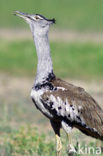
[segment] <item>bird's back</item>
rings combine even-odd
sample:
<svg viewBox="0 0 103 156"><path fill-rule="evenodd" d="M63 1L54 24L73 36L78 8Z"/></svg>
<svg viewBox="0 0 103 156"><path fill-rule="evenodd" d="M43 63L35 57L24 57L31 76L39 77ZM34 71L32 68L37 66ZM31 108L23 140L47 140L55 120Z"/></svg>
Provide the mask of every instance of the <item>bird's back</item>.
<svg viewBox="0 0 103 156"><path fill-rule="evenodd" d="M84 133L90 136L103 140L103 111L97 103L83 88L79 87L77 87L62 80L57 78L55 78L55 79L51 81L51 83L54 88L54 90L46 91L42 96L43 101L49 105L49 107L51 102L52 104L51 110L56 110L54 111L60 119L64 120L69 123L70 121L72 125L72 126L77 128L83 132Z"/></svg>

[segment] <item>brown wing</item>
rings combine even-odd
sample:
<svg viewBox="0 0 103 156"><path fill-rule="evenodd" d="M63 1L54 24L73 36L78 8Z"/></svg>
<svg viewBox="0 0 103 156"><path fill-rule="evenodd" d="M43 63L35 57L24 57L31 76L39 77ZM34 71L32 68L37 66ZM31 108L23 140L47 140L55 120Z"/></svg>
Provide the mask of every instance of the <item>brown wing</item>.
<svg viewBox="0 0 103 156"><path fill-rule="evenodd" d="M62 79L56 79L51 82L53 86L57 87L58 88L65 88L63 89L58 89L54 91L49 91L44 94L43 97L45 99L51 95L52 94L55 98L60 97L64 104L67 99L69 105L75 107L76 111L78 111L78 118L84 121L86 126L87 127L84 127L76 122L75 120L74 124L75 122L74 126L78 128L83 132L89 135L100 139L103 140L103 112L99 105L97 103L83 88L77 87L73 85L61 80Z"/></svg>

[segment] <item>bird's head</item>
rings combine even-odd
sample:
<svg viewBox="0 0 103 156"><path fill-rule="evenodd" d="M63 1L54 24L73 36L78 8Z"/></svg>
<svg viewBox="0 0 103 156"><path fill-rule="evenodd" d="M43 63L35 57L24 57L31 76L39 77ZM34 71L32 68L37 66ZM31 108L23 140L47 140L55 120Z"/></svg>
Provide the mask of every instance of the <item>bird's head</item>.
<svg viewBox="0 0 103 156"><path fill-rule="evenodd" d="M24 13L17 11L15 11L14 15L15 13L15 15L20 17L24 19L30 26L31 30L34 35L38 35L42 36L48 33L49 29L49 26L54 23L55 23L55 19L54 18L52 19L48 19L43 16L39 14L30 14Z"/></svg>

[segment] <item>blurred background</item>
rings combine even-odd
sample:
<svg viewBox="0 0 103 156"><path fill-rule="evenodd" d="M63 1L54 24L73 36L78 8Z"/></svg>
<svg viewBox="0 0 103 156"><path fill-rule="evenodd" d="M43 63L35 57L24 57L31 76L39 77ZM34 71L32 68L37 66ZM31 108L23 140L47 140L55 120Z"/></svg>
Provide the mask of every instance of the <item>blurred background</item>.
<svg viewBox="0 0 103 156"><path fill-rule="evenodd" d="M16 9L22 12L33 13L38 13L43 15L49 18L56 18L56 24L51 26L49 37L54 69L55 74L59 77L67 81L76 85L84 88L97 100L99 104L103 107L103 0L44 0L31 0L27 1L23 0L0 0L0 135L0 156L23 156L21 155L30 156L30 155L37 156L44 156L55 155L55 137L48 120L35 108L32 102L30 97L30 93L34 80L36 71L37 59L35 48L30 30L28 25L21 19L13 15L13 13ZM100 142L93 139L82 134L78 131L74 129L73 132L73 142L75 146L77 146L77 142L81 143L81 146L92 146L95 148L98 146L102 146ZM64 132L62 130L63 154L64 156L68 155L67 150L68 140L67 140ZM92 151L90 155L94 155Z"/></svg>

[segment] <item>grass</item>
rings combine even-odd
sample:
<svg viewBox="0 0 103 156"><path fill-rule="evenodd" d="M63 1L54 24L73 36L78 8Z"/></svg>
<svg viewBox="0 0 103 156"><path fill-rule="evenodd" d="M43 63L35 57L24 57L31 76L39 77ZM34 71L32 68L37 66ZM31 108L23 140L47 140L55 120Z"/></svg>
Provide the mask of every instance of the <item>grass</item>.
<svg viewBox="0 0 103 156"><path fill-rule="evenodd" d="M1 138L0 136L1 143L0 144L0 150L1 148L0 154L4 153L5 156L9 156L14 155L12 156L21 155L31 156L33 155L40 156L44 153L45 156L53 155L53 156L55 155L54 142L49 140L48 142L46 139L46 138L45 134L38 134L37 129L34 128L36 127L28 126L23 126L16 130L11 130L11 132L7 133L3 133Z"/></svg>
<svg viewBox="0 0 103 156"><path fill-rule="evenodd" d="M71 78L96 79L102 79L103 75L103 46L102 44L86 43L56 43L52 42L51 44L51 48L52 56L53 60L54 70L57 76L66 78L70 77ZM33 42L28 40L22 41L11 41L13 42L7 41L2 41L1 39L0 50L0 71L3 72L7 72L13 75L18 75L33 76L36 71L37 62L37 58Z"/></svg>
<svg viewBox="0 0 103 156"><path fill-rule="evenodd" d="M62 28L64 28L72 30L87 31L87 30L92 31L103 31L103 10L102 12L103 5L103 1L101 0L45 0L45 2L42 0L30 0L25 2L25 0L19 1L21 0L12 1L14 0L6 1L0 0L0 27L21 27L25 25L26 26L23 21L13 16L13 12L14 10L18 10L30 13L39 13L44 15L48 17L48 18L52 18L55 17L57 21L57 27Z"/></svg>
<svg viewBox="0 0 103 156"><path fill-rule="evenodd" d="M3 156L18 156L16 155L23 156L21 155L30 156L51 156L49 155L55 156L56 154L55 142L54 141L50 135L46 134L40 134L36 128L34 126L26 125L24 127L24 125L17 129L15 130L11 129L11 131L6 133L0 130L1 134L2 134L0 137L0 155ZM102 146L98 145L96 140L95 142L89 141L87 145L83 141L79 143L82 150L82 152L83 150L85 155L86 153L87 152L83 149L89 147L94 148L94 150L90 150L92 151L88 154L91 155L89 156L96 155L97 148ZM62 152L63 156L67 156L68 154L68 146L67 148L68 143L64 136L63 137L63 132L62 135L62 139L63 147ZM79 150L79 146L78 145L73 143L74 146L77 151ZM82 155L81 151L79 154L79 151L77 155L76 152L74 156L82 156ZM75 139L78 134L79 133L74 133ZM103 156L103 153L101 152L100 152L99 156ZM9 128L10 127L5 127L5 129Z"/></svg>

